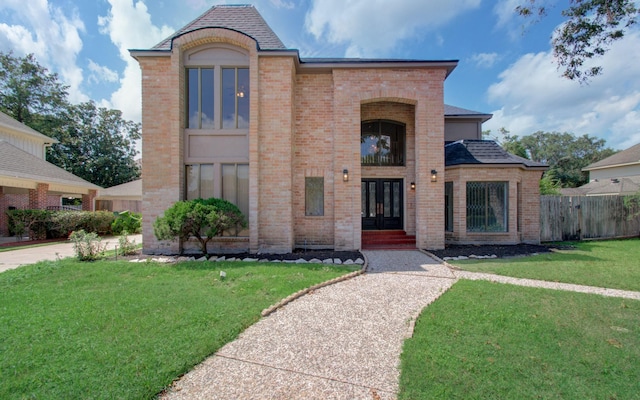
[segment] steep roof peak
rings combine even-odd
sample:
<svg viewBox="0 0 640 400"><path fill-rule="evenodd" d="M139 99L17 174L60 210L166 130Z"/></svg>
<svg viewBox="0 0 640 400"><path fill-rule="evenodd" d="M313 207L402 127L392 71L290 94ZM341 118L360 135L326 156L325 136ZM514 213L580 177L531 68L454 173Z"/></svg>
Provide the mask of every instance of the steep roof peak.
<svg viewBox="0 0 640 400"><path fill-rule="evenodd" d="M195 19L152 48L155 50L167 50L171 49L172 40L186 33L205 28L222 28L234 30L240 32L249 36L256 40L260 49L265 50L284 50L286 48L282 42L265 21L262 16L253 5L243 4L239 5L217 5L212 7Z"/></svg>

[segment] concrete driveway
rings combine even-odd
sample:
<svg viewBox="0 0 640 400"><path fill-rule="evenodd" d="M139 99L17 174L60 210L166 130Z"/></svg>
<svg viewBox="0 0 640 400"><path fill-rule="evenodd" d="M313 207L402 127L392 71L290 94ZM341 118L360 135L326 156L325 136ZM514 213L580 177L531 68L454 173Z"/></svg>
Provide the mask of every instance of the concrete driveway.
<svg viewBox="0 0 640 400"><path fill-rule="evenodd" d="M72 242L66 241L35 247L18 249L4 252L0 252L0 272L16 268L22 265L32 264L40 261L57 259L75 256ZM114 236L102 237L102 243L107 245L107 250L113 250L118 244L118 237ZM129 235L131 241L135 240L136 245L142 243L142 235Z"/></svg>

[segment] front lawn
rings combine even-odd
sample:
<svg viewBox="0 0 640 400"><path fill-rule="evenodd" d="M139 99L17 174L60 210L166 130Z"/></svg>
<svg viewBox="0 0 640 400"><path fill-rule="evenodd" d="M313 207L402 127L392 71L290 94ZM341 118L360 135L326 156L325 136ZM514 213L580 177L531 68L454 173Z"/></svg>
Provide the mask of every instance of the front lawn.
<svg viewBox="0 0 640 400"><path fill-rule="evenodd" d="M508 276L578 284L627 290L640 291L640 239L593 241L570 243L566 243L577 247L572 250L560 250L553 253L548 253L535 256L501 259L449 261L455 265L467 271L490 273Z"/></svg>
<svg viewBox="0 0 640 400"><path fill-rule="evenodd" d="M424 310L416 324L413 337L405 342L402 356L399 399L637 399L640 388L640 301L607 298L595 295L522 287L479 281L461 280L435 302Z"/></svg>
<svg viewBox="0 0 640 400"><path fill-rule="evenodd" d="M152 263L136 263L105 261L85 263L67 259L54 262L44 262L0 273L0 399L39 398L69 399L74 398L133 399L152 398L175 379L237 336L241 331L258 320L262 310L294 292L352 271L354 268L322 265L192 262L169 266ZM220 270L226 271L226 279L220 280Z"/></svg>

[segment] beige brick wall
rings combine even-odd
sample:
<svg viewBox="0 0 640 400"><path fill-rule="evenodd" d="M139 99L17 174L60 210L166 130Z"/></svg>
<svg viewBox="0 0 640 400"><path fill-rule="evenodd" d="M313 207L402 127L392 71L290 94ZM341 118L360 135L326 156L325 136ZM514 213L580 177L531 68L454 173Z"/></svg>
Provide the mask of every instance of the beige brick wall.
<svg viewBox="0 0 640 400"><path fill-rule="evenodd" d="M490 243L495 244L540 243L540 204L539 181L543 172L535 170L525 170L515 167L508 168L487 166L481 167L465 166L467 167L451 167L446 170L446 181L453 182L453 213L453 232L447 232L446 237L447 243L470 244L477 244ZM508 182L508 231L503 233L491 233L467 232L466 225L466 183L471 181ZM523 201L519 208L518 203L519 197ZM523 192L518 196L518 187ZM518 219L520 219L520 229L518 229Z"/></svg>
<svg viewBox="0 0 640 400"><path fill-rule="evenodd" d="M293 189L294 237L295 247L333 248L334 244L334 198L333 149L334 136L333 125L333 79L331 74L301 74L296 76L295 87L295 131L293 149ZM305 181L305 177L324 177L324 216L305 216Z"/></svg>
<svg viewBox="0 0 640 400"><path fill-rule="evenodd" d="M294 243L293 204L292 192L293 178L293 153L294 105L294 87L295 71L292 57L260 57L259 62L259 90L258 145L257 162L252 157L250 162L258 164L258 194L259 198L258 221L258 251L282 253L291 251ZM252 251L256 245L252 242Z"/></svg>

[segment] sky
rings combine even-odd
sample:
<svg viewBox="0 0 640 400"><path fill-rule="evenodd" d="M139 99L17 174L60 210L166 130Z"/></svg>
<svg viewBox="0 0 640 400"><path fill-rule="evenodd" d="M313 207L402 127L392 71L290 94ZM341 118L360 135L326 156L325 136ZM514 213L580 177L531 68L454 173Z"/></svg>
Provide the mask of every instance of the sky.
<svg viewBox="0 0 640 400"><path fill-rule="evenodd" d="M257 0L252 2L287 48L299 50L301 57L348 57L432 60L459 60L458 66L445 82L445 103L494 115L482 128L496 134L501 127L520 137L539 131L569 132L578 135L586 134L604 139L610 148L624 149L640 142L640 27L636 27L612 46L606 55L596 61L604 68L603 74L586 85L564 79L554 62L550 43L552 32L563 20L560 13L568 4L568 0L541 0L550 6L548 16L539 20L525 20L514 12L515 7L528 0ZM141 113L140 69L127 50L150 48L215 5L228 2L208 0L0 0L0 51L20 56L33 53L40 64L59 75L60 81L69 86L70 101L75 102L93 100L101 106L122 110L124 118L139 122Z"/></svg>

